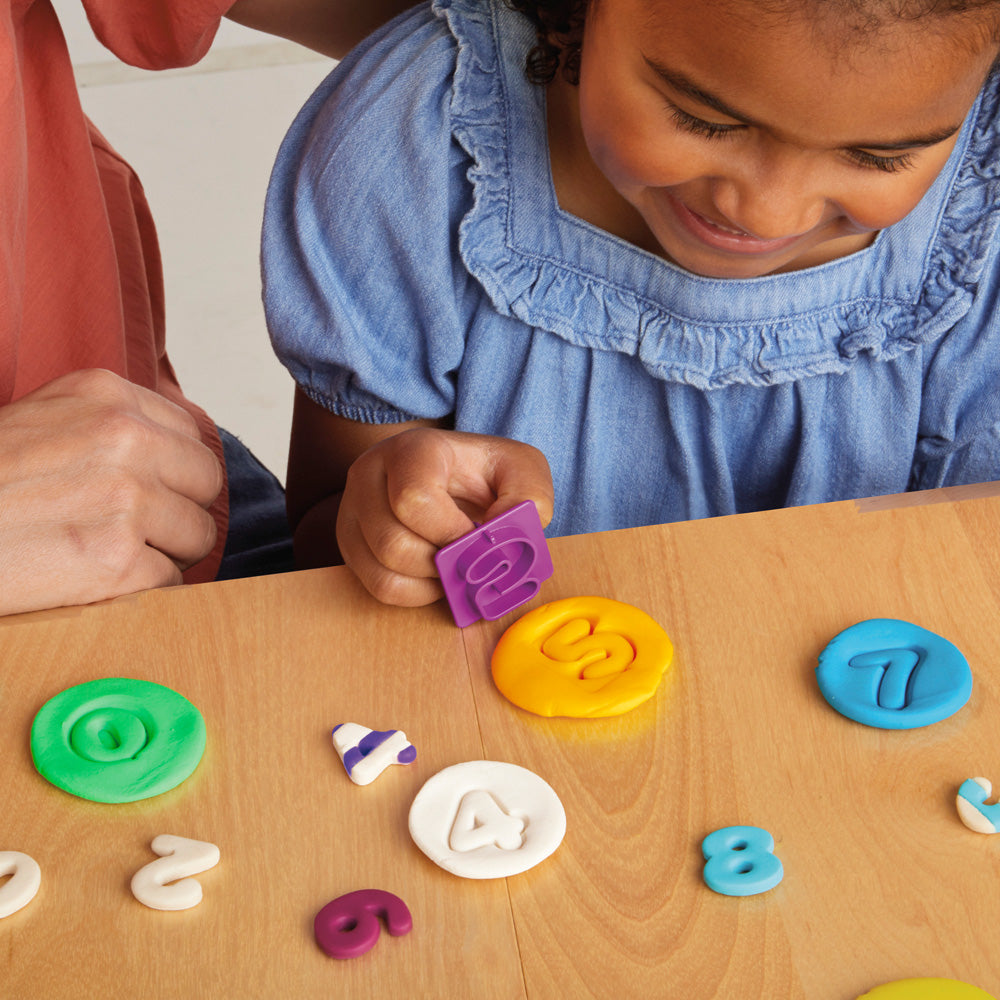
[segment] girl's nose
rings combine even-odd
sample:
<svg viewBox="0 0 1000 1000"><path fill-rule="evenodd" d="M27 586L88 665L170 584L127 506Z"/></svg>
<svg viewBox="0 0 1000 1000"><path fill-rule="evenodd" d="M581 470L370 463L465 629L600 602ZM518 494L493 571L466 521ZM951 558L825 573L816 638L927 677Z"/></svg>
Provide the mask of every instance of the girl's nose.
<svg viewBox="0 0 1000 1000"><path fill-rule="evenodd" d="M810 231L822 221L827 199L818 189L815 176L811 176L809 156L798 156L794 151L770 151L741 168L727 171L715 180L713 186L713 199L718 210L737 228L763 240L799 235Z"/></svg>

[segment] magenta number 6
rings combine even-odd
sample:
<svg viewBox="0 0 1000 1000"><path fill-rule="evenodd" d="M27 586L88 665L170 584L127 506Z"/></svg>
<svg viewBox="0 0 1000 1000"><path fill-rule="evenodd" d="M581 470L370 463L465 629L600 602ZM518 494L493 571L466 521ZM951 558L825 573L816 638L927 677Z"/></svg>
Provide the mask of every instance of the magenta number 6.
<svg viewBox="0 0 1000 1000"><path fill-rule="evenodd" d="M336 898L321 909L314 919L314 931L317 942L329 956L340 959L354 958L364 954L377 944L381 928L379 917L384 919L389 933L395 936L407 934L412 928L411 914L403 901L389 891L368 889L355 891Z"/></svg>

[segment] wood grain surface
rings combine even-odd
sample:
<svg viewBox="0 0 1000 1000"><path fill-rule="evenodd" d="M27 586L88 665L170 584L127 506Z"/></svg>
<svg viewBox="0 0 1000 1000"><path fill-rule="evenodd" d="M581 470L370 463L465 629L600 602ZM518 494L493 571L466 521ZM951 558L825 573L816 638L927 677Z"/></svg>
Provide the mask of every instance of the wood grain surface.
<svg viewBox="0 0 1000 1000"><path fill-rule="evenodd" d="M1000 499L981 491L969 498L899 505L833 504L552 541L555 574L531 605L590 593L635 604L663 625L675 645L675 662L654 699L623 717L601 720L543 719L516 708L495 691L488 663L497 638L521 613L457 630L443 605L417 610L385 608L367 597L347 570L334 569L160 591L103 605L9 618L0 622L0 732L5 770L0 849L24 851L41 864L43 885L33 903L0 922L0 994L16 998L121 995L149 997L603 997L851 1000L882 982L919 975L958 978L1000 997L1000 839L970 832L958 820L953 801L961 781L980 774L1000 784ZM69 685L104 676L139 677L165 684L187 696L205 715L209 746L195 774L176 789L144 802L111 806L77 799L43 781L32 765L28 741L33 716L47 700ZM523 764L552 784L567 810L567 834L559 851L534 869L506 880L466 881L439 869L415 848L407 831L408 806L424 781L446 765L482 758ZM814 684L816 658L830 638L851 624L874 616L906 619L951 639L968 657L976 680L970 703L950 719L919 731L885 731L850 722L830 709ZM348 962L329 959L314 943L311 920L326 901L358 888L383 888L399 895L413 912L414 930ZM738 823L770 830L786 874L778 888L744 900L715 894L703 884L700 842L712 830ZM222 850L219 866L199 876L205 899L193 910L171 913L146 909L129 892L131 875L154 858L149 844L161 832L211 841ZM334 724L403 729L418 749L417 760L359 788L348 780L329 739Z"/></svg>

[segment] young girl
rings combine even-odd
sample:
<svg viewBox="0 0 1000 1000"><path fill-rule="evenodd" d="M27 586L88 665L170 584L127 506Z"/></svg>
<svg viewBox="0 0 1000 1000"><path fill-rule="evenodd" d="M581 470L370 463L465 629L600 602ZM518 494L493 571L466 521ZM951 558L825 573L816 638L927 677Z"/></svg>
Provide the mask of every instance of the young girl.
<svg viewBox="0 0 1000 1000"><path fill-rule="evenodd" d="M1000 478L1000 294L997 79L1000 3L864 0L517 0L518 13L499 0L436 0L403 16L351 54L305 106L280 151L267 203L264 234L265 299L274 346L299 385L287 484L298 550L308 564L334 559L334 522L341 552L371 592L390 603L420 604L440 595L431 559L436 548L520 500L535 499L553 535L592 531Z"/></svg>

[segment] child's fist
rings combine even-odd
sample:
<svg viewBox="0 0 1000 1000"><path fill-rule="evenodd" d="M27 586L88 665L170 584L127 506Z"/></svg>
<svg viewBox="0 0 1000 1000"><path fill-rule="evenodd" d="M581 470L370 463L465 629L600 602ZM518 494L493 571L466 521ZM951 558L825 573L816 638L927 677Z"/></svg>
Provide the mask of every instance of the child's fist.
<svg viewBox="0 0 1000 1000"><path fill-rule="evenodd" d="M368 590L382 602L413 607L430 603L443 596L433 559L437 549L472 530L475 526L526 500L534 501L544 526L552 519L553 491L550 470L543 454L530 445L502 438L421 427L387 438L364 452L350 467L337 521L337 539L342 556Z"/></svg>

